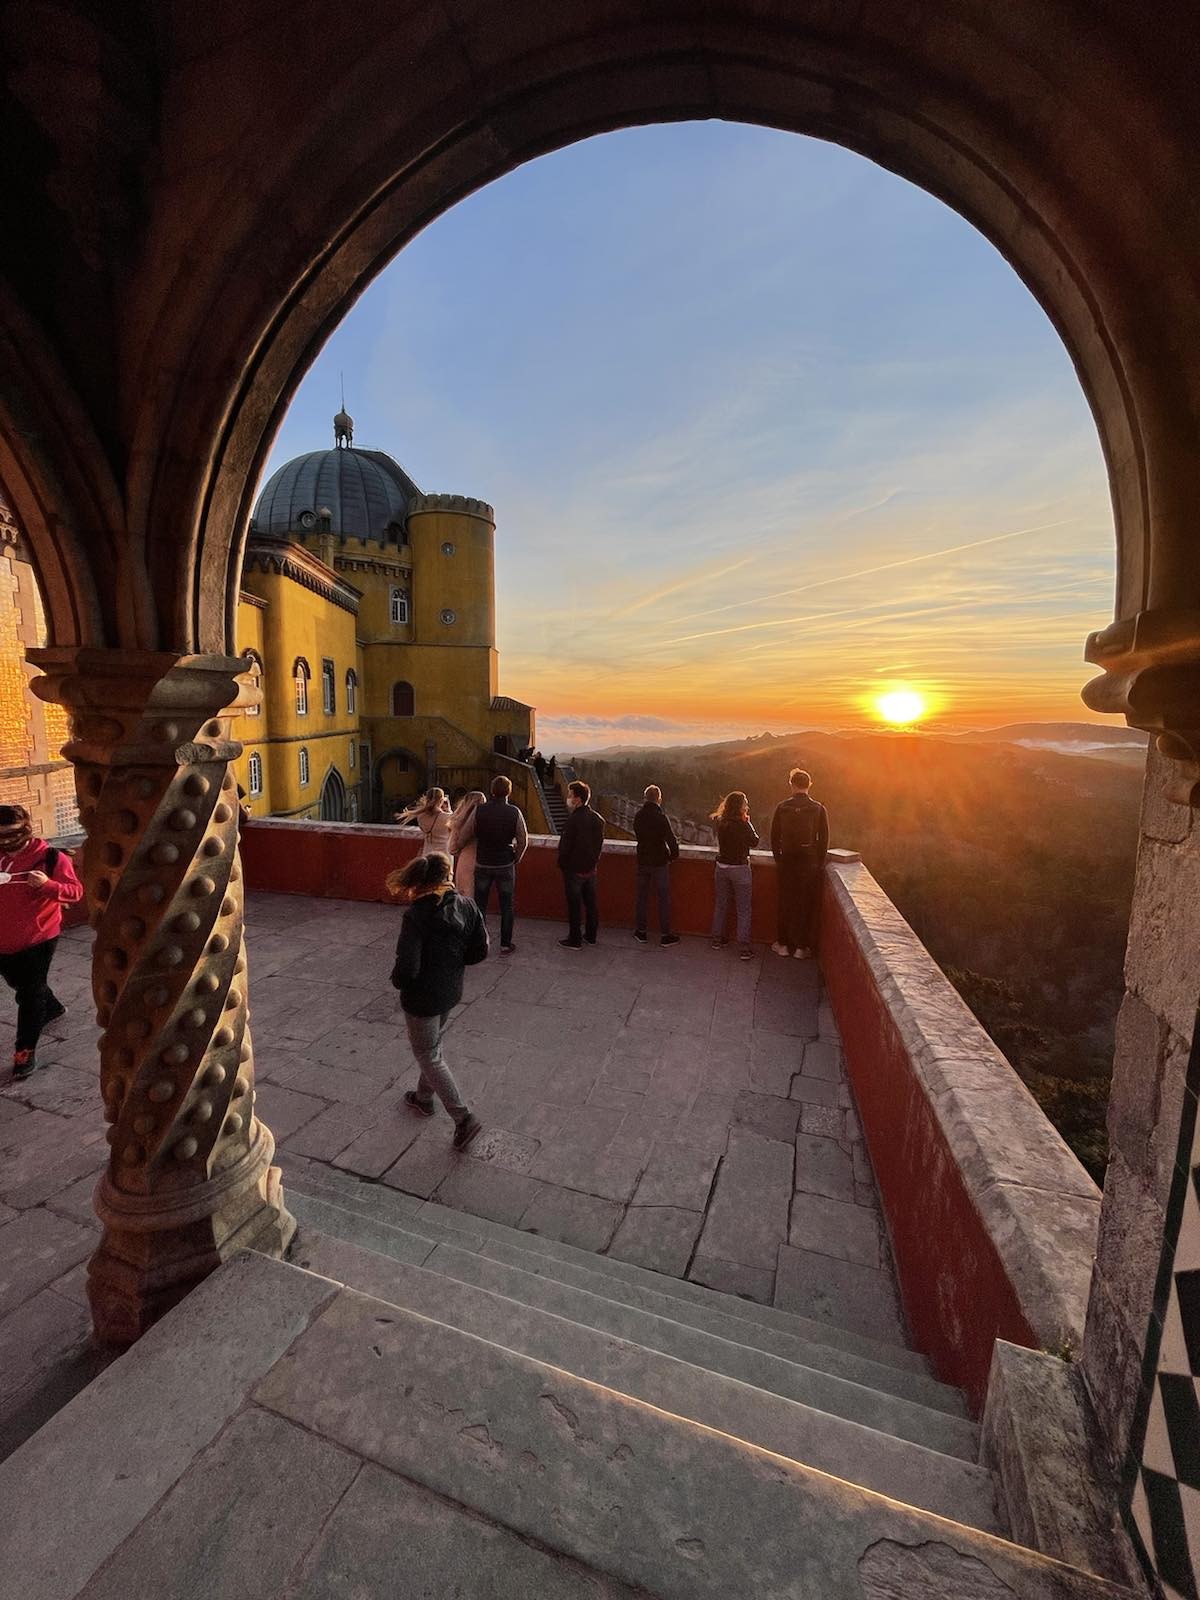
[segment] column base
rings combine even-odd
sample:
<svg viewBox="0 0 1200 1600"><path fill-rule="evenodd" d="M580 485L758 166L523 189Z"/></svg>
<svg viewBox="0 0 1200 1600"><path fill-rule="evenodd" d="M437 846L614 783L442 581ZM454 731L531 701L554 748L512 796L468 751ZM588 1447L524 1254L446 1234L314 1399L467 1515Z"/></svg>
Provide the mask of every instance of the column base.
<svg viewBox="0 0 1200 1600"><path fill-rule="evenodd" d="M284 1203L280 1168L270 1165L275 1145L266 1127L256 1124L261 1133L242 1162L197 1187L179 1191L179 1204L172 1208L169 1195L132 1196L115 1189L105 1176L96 1194L96 1211L104 1225L103 1241L89 1264L87 1289L96 1341L108 1345L130 1345L213 1270L243 1248L278 1258L287 1250L297 1226Z"/></svg>

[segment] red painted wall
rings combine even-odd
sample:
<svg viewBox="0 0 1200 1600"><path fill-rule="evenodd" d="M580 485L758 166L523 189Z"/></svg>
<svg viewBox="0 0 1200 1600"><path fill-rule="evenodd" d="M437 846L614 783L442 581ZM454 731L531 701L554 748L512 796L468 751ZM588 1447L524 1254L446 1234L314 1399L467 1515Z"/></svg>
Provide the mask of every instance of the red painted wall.
<svg viewBox="0 0 1200 1600"><path fill-rule="evenodd" d="M982 1412L995 1339L1035 1348L1039 1342L1021 1311L1017 1295L966 1188L959 1169L916 1074L909 1053L836 896L827 888L822 908L821 971L841 1035L847 1065L887 1221L904 1307L915 1347L928 1356L941 1380L963 1389L976 1416Z"/></svg>
<svg viewBox="0 0 1200 1600"><path fill-rule="evenodd" d="M358 900L393 902L383 883L388 873L417 854L418 835L407 830L380 832L373 829L281 825L255 820L243 826L241 848L248 889ZM710 932L714 900L714 867L712 855L705 858L681 857L672 867L672 918L677 932L704 935ZM516 915L565 921L564 895L554 847L530 846L517 871ZM636 888L636 862L632 846L610 841L600 863L597 886L602 926L633 928ZM776 929L776 873L772 858L753 861L752 935L757 942L773 940ZM656 928L657 911L652 901L651 928Z"/></svg>

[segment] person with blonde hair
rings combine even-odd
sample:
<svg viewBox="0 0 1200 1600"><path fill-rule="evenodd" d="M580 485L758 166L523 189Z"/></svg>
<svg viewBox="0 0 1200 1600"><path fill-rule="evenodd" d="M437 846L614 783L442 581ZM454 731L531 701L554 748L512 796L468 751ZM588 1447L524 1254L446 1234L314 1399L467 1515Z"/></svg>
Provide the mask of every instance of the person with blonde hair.
<svg viewBox="0 0 1200 1600"><path fill-rule="evenodd" d="M416 857L387 877L387 888L407 902L396 949L391 984L400 991L408 1036L419 1070L418 1086L404 1094L405 1103L418 1115L432 1116L435 1094L455 1123L454 1149L465 1150L483 1126L468 1107L441 1050L450 1013L462 998L464 966L481 963L488 955L488 938L483 918L472 899L459 893L452 884L450 856L436 851Z"/></svg>
<svg viewBox="0 0 1200 1600"><path fill-rule="evenodd" d="M424 836L420 855L427 856L435 852L448 853L450 846L452 816L445 792L441 787L434 786L428 789L418 804L398 814L396 820L402 825L416 825Z"/></svg>
<svg viewBox="0 0 1200 1600"><path fill-rule="evenodd" d="M486 798L482 791L472 790L465 793L454 810L450 841L450 853L454 861L454 880L456 888L462 893L473 897L477 851L474 818L478 806L484 803Z"/></svg>
<svg viewBox="0 0 1200 1600"><path fill-rule="evenodd" d="M732 791L725 796L710 817L716 825L718 851L715 872L715 899L711 938L713 949L722 949L726 942L725 933L730 897L732 896L736 907L736 926L740 960L747 961L754 959L751 943L752 873L748 858L750 851L759 844L759 836L751 823L748 798L743 791Z"/></svg>

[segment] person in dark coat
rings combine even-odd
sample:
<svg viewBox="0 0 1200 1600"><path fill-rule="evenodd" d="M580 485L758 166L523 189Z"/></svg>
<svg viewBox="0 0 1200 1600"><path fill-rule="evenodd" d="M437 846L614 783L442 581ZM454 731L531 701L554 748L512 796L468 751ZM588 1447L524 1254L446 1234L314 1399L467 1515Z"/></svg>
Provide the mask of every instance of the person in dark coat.
<svg viewBox="0 0 1200 1600"><path fill-rule="evenodd" d="M568 935L558 942L565 948L580 949L584 938L589 945L596 945L598 934L598 910L596 888L597 866L604 844L604 820L590 804L590 785L580 780L574 780L568 785L567 804L570 812L559 839L558 864L563 876L569 926Z"/></svg>
<svg viewBox="0 0 1200 1600"><path fill-rule="evenodd" d="M494 883L499 897L501 933L500 954L512 954L515 950L513 939L516 870L528 846L528 830L523 814L511 800L512 783L506 776L498 775L491 781L489 801L477 807L456 841L460 848L474 838L476 842L476 860L474 878L474 899L482 914L486 917L491 888Z"/></svg>
<svg viewBox="0 0 1200 1600"><path fill-rule="evenodd" d="M544 784L546 776L546 762L540 751L535 751L532 762L539 784Z"/></svg>
<svg viewBox="0 0 1200 1600"><path fill-rule="evenodd" d="M462 999L464 966L481 963L488 955L488 937L482 915L473 900L459 894L452 884L450 856L437 852L417 857L387 879L388 888L408 900L397 944L391 982L400 992L409 1040L419 1068L418 1086L403 1096L412 1110L427 1117L433 1114L435 1093L455 1123L454 1148L463 1151L481 1131L481 1121L470 1111L442 1053L442 1041L451 1010Z"/></svg>
<svg viewBox="0 0 1200 1600"><path fill-rule="evenodd" d="M29 811L22 805L0 805L0 976L16 992L17 1023L12 1062L14 1079L25 1079L35 1071L37 1046L44 1026L64 1015L65 1008L49 987L48 975L62 925L62 907L80 901L84 892L69 856L35 835Z"/></svg>
<svg viewBox="0 0 1200 1600"><path fill-rule="evenodd" d="M634 937L640 942L646 943L650 894L653 889L657 897L661 946L671 946L680 943L680 935L671 931L670 864L679 857L679 846L670 821L663 809L661 788L651 784L644 791L644 803L634 817L634 830L637 842L637 894Z"/></svg>
<svg viewBox="0 0 1200 1600"><path fill-rule="evenodd" d="M772 820L771 845L778 872L778 938L771 948L776 955L808 959L815 954L829 832L826 808L811 797L811 775L798 767L789 774L791 795L777 806Z"/></svg>

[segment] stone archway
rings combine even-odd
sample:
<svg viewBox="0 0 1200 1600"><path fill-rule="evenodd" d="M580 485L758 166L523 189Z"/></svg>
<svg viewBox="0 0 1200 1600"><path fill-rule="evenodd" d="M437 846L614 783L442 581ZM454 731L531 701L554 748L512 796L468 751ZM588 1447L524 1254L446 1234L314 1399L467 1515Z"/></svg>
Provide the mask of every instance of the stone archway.
<svg viewBox="0 0 1200 1600"><path fill-rule="evenodd" d="M337 767L331 766L324 779L319 797L319 815L321 821L342 822L346 820L347 800L346 786Z"/></svg>
<svg viewBox="0 0 1200 1600"><path fill-rule="evenodd" d="M293 389L324 336L404 241L463 195L532 157L597 132L647 121L704 117L750 120L839 141L935 193L992 239L1047 310L1074 359L1104 442L1118 529L1117 619L1089 647L1102 669L1089 701L1164 736L1149 775L1114 1099L1114 1152L1083 1370L1114 1460L1134 1433L1158 1256L1145 1242L1162 1238L1200 976L1193 943L1200 857L1191 818L1200 745L1200 571L1193 514L1200 492L1200 280L1200 219L1182 199L1195 191L1200 112L1191 88L1189 19L1182 9L1154 20L1079 0L927 0L917 28L903 0L831 8L821 0L576 0L553 9L529 0L494 9L458 3L415 17L378 5L347 13L332 34L316 1L216 0L202 11L168 2L153 30L79 6L73 20L99 65L83 82L39 39L40 13L10 19L7 132L35 160L9 162L0 191L28 247L8 264L12 290L1 297L0 469L42 572L56 648L43 654L44 693L70 705L90 833L87 871L104 951L140 971L140 958L95 893L117 888L216 841L233 866L220 888L239 915L236 857L212 810L178 801L189 782L220 786L231 746L221 718L240 666L225 657L254 481ZM206 946L189 933L178 949L187 972L205 976ZM320 51L280 53L281 30L321 37ZM178 1095L192 1094L208 1053L179 1064ZM113 1039L109 1081L125 1080L130 1044ZM151 1024L152 1045L172 1050L162 1017ZM183 880L159 884L176 916ZM126 980L97 969L101 996ZM55 182L34 183L49 150Z"/></svg>

